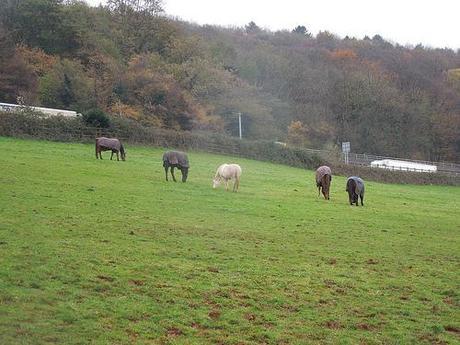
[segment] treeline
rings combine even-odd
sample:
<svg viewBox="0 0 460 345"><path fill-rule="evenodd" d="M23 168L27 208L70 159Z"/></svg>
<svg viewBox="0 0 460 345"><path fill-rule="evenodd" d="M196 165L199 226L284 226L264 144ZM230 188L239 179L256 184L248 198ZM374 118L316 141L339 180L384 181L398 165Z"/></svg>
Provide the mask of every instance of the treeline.
<svg viewBox="0 0 460 345"><path fill-rule="evenodd" d="M80 1L42 0L5 0L0 3L0 101L38 105L76 110L83 113L97 108L111 115L133 119L146 126L185 130L199 129L237 134L237 113L242 112L244 134L252 138L286 141L294 145L330 149L336 147L343 141L350 141L354 152L360 152L434 160L460 160L460 53L449 49L433 49L420 46L409 48L390 43L378 35L360 40L347 37L342 39L328 32L320 32L314 38L303 25L291 31L270 32L262 29L252 22L242 28L224 28L213 26L200 26L171 19L165 16L159 0L108 0L107 6L94 8Z"/></svg>

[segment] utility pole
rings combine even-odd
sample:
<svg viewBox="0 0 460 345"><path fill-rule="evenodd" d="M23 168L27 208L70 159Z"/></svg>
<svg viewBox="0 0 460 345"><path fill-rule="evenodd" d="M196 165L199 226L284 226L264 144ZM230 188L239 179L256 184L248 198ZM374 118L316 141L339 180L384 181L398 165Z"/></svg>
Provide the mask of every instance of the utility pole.
<svg viewBox="0 0 460 345"><path fill-rule="evenodd" d="M241 112L238 112L239 122L239 138L242 139L242 129L241 116Z"/></svg>

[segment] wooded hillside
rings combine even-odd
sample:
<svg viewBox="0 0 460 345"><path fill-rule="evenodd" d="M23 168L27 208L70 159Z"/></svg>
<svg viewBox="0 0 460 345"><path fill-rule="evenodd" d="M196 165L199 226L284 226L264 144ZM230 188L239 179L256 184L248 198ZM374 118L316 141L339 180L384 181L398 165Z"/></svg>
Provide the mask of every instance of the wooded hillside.
<svg viewBox="0 0 460 345"><path fill-rule="evenodd" d="M94 8L80 1L40 0L5 0L0 3L0 101L16 103L19 97L27 104L76 110L82 112L97 108L109 114L134 119L146 125L184 130L199 129L237 134L237 112L243 113L243 131L247 137L287 141L293 144L315 148L334 148L342 141L351 141L353 152L369 153L432 160L460 160L460 52L447 49L434 49L421 46L405 47L388 42L378 35L360 40L348 37L340 38L324 30L313 37L303 25L288 31L269 32L251 22L243 28L226 28L211 26L200 26L171 19L164 14L159 0L109 0L107 6Z"/></svg>

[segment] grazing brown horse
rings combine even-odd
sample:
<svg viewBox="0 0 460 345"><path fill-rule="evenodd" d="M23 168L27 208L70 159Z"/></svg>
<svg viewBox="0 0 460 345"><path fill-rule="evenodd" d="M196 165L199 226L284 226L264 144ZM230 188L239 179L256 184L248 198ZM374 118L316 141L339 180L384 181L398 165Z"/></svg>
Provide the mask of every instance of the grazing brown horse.
<svg viewBox="0 0 460 345"><path fill-rule="evenodd" d="M112 160L114 152L115 154L116 152L117 160L118 162L119 160L119 153L120 151L122 161L125 161L126 156L124 148L120 141L118 139L114 138L98 137L100 138L96 138L95 148L96 154L96 159L100 158L102 161L102 156L101 152L104 151L112 151L110 160L111 159Z"/></svg>
<svg viewBox="0 0 460 345"><path fill-rule="evenodd" d="M189 163L187 155L183 152L177 151L166 151L163 156L163 166L165 169L166 181L168 181L168 168L171 168L171 175L175 183L176 179L174 175L174 168L181 170L182 176L182 182L186 182L188 174L189 167Z"/></svg>
<svg viewBox="0 0 460 345"><path fill-rule="evenodd" d="M362 199L361 200L361 205L363 206L364 193L365 191L364 182L361 178L354 176L352 176L347 179L346 190L348 192L350 205L356 204L357 207L358 205L358 198Z"/></svg>
<svg viewBox="0 0 460 345"><path fill-rule="evenodd" d="M321 190L326 200L329 200L329 193L332 176L331 169L327 166L320 166L316 171L316 182L318 189L318 196L320 196Z"/></svg>

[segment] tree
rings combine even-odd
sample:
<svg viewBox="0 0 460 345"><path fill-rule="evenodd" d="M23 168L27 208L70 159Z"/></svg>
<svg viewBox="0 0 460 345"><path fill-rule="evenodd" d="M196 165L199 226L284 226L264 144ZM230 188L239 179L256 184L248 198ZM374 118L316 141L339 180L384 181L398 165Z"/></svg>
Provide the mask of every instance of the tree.
<svg viewBox="0 0 460 345"><path fill-rule="evenodd" d="M36 78L31 67L29 66L15 47L13 42L12 42L10 33L2 28L0 23L0 99L7 102L15 103L19 96L23 97L27 103L32 100L36 85Z"/></svg>
<svg viewBox="0 0 460 345"><path fill-rule="evenodd" d="M248 34L253 34L260 33L262 31L258 25L253 21L252 21L245 25L245 32Z"/></svg>
<svg viewBox="0 0 460 345"><path fill-rule="evenodd" d="M83 114L83 119L86 124L90 126L104 128L108 128L110 125L110 119L102 110L95 108L97 109L92 109L88 111Z"/></svg>
<svg viewBox="0 0 460 345"><path fill-rule="evenodd" d="M298 121L292 121L288 128L288 132L287 141L290 145L297 146L305 146L308 142L307 134L307 130L304 126L302 122L297 120Z"/></svg>
<svg viewBox="0 0 460 345"><path fill-rule="evenodd" d="M298 26L292 30L293 33L302 35L306 37L311 38L312 36L310 32L309 33L305 26L302 25L301 27L300 25Z"/></svg>
<svg viewBox="0 0 460 345"><path fill-rule="evenodd" d="M47 53L55 53L60 54L73 51L78 47L75 32L63 22L62 6L62 0L22 0L20 1L9 1L6 7L3 21L7 27L14 34L16 42L24 43L29 46L43 49Z"/></svg>
<svg viewBox="0 0 460 345"><path fill-rule="evenodd" d="M91 81L85 73L81 65L67 59L62 59L47 73L39 79L39 84L38 93L40 102L45 106L66 109L71 109L79 111L95 107L96 103L91 93Z"/></svg>
<svg viewBox="0 0 460 345"><path fill-rule="evenodd" d="M164 45L175 32L175 29L164 20L157 16L163 11L161 0L109 0L107 6L111 12L112 16L119 28L116 38L126 59L128 59L133 54L145 53L154 50L158 51L165 47ZM161 38L162 43L157 41L157 37Z"/></svg>
<svg viewBox="0 0 460 345"><path fill-rule="evenodd" d="M163 12L162 0L108 0L107 5L110 10L115 12L123 16L128 16L134 13L144 14L152 16L158 15L159 13Z"/></svg>

